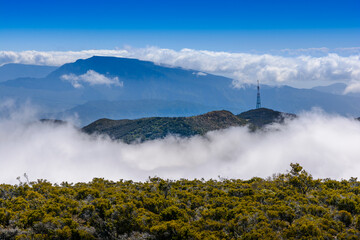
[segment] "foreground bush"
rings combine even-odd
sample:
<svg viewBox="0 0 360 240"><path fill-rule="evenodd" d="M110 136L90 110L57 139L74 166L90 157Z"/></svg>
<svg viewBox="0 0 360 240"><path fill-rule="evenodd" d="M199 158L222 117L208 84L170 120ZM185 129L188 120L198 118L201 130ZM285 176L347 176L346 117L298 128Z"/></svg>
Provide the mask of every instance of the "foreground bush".
<svg viewBox="0 0 360 240"><path fill-rule="evenodd" d="M88 183L73 184L65 182L59 185L54 185L44 180L16 185L0 185L0 239L310 239L360 239L360 183L355 179L337 181L329 179L315 180L297 164L291 164L291 170L286 174L280 174L268 179L254 178L246 181L235 179L207 180L189 180L183 179L175 181L152 178L143 183L122 180L115 182L97 178Z"/></svg>

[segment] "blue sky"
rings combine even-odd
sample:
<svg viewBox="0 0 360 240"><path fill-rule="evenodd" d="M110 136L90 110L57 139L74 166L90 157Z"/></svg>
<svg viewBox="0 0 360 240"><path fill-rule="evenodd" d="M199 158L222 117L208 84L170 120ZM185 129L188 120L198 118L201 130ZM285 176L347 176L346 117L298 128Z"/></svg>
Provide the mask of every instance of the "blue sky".
<svg viewBox="0 0 360 240"><path fill-rule="evenodd" d="M223 0L219 1L157 0L107 0L97 1L89 0L85 1L79 0L48 0L40 1L0 0L0 50L12 50L16 51L27 50L58 50L111 49L128 45L135 47L155 46L174 49L189 48L222 51L268 51L274 49L297 48L317 48L322 47L335 48L360 46L360 0L321 1L295 0L279 1L281 0L263 1L248 0L244 1Z"/></svg>

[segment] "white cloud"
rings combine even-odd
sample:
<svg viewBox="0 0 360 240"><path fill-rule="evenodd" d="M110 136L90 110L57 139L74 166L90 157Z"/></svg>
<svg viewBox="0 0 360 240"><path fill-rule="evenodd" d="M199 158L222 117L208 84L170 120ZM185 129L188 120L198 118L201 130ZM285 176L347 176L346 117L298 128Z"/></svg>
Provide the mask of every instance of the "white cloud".
<svg viewBox="0 0 360 240"><path fill-rule="evenodd" d="M45 123L35 123L29 124L24 121L25 117L20 114L12 114L10 118L0 119L0 183L16 183L16 178L26 172L31 180L46 179L55 182L69 181L73 182L90 180L94 177L101 177L114 180L123 179L146 180L148 176L157 176L174 179L183 178L217 178L217 176L246 179L256 176L265 177L270 176L274 173L285 172L291 162L298 162L315 177L340 179L342 178L359 177L360 165L358 159L360 155L360 149L357 145L360 141L360 122L339 116L326 115L320 112L303 113L299 118L289 122L285 126L275 125L265 132L251 133L245 128L240 127L219 131L211 132L204 137L195 137L184 139L174 137L137 144L128 145L108 138L89 136L68 125L56 125ZM30 115L30 122L34 120L34 116Z"/></svg>
<svg viewBox="0 0 360 240"><path fill-rule="evenodd" d="M344 93L344 94L351 93L360 93L360 82L352 81L354 82L350 82L350 84L345 88Z"/></svg>
<svg viewBox="0 0 360 240"><path fill-rule="evenodd" d="M201 76L207 76L207 74L202 72L193 72L194 75Z"/></svg>
<svg viewBox="0 0 360 240"><path fill-rule="evenodd" d="M92 70L88 70L85 74L80 75L70 74L66 74L61 76L61 79L68 81L76 88L79 88L83 86L81 83L87 83L91 85L104 85L111 86L109 85L119 86L123 87L123 82L119 82L119 81L118 77L107 77Z"/></svg>
<svg viewBox="0 0 360 240"><path fill-rule="evenodd" d="M329 48L321 47L323 48L310 48L292 49L283 49L278 52L284 53L290 55L298 56L301 55L312 55L310 56L317 55L326 55L332 52Z"/></svg>
<svg viewBox="0 0 360 240"><path fill-rule="evenodd" d="M228 52L219 52L202 50L184 49L177 51L170 49L165 49L154 47L149 47L145 48L131 48L112 50L92 50L61 52L52 51L48 52L30 51L17 52L7 51L0 51L0 65L5 63L12 62L34 64L59 65L79 59L88 58L95 55L135 58L152 61L156 63L182 67L188 69L217 74L233 78L235 86L240 86L245 83L254 83L259 79L261 83L275 85L279 84L298 85L319 85L319 83L343 82L347 83L354 82L360 82L360 54L356 52L358 48L341 49L344 51L355 51L356 55L346 56L341 56L336 53L330 53L326 48L314 49L313 50L325 52L324 56L316 57L309 55L312 49L298 51L302 55L290 56L283 56L267 54L234 53Z"/></svg>

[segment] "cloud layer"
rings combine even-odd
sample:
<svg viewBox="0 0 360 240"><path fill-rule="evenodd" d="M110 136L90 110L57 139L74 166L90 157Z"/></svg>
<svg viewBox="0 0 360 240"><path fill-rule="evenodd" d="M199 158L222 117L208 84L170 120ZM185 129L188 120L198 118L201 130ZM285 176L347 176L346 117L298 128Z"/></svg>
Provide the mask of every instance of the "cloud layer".
<svg viewBox="0 0 360 240"><path fill-rule="evenodd" d="M291 162L299 162L308 171L316 177L327 178L342 178L359 177L360 165L358 159L360 152L358 145L360 141L360 122L343 117L327 115L321 112L304 113L297 119L289 122L284 126L277 125L271 126L266 132L250 133L246 127L231 128L226 130L211 132L204 137L198 136L184 139L171 136L165 139L129 145L100 136L89 136L79 131L70 125L59 125L35 122L36 116L31 108L25 106L7 117L0 120L0 182L16 183L16 178L26 172L30 180L45 179L55 182L70 181L74 182L90 180L94 177L102 177L115 180L121 179L144 180L149 176L157 176L174 179L183 178L213 178L222 177L247 179L255 176L266 177L275 173L284 172L288 169ZM1 106L4 110L12 107L12 103Z"/></svg>
<svg viewBox="0 0 360 240"><path fill-rule="evenodd" d="M129 48L114 50L92 50L61 52L51 51L47 52L31 51L16 52L8 51L0 51L0 65L11 62L31 64L52 65L59 65L79 59L88 58L95 55L135 58L152 61L159 64L166 64L172 66L176 66L226 76L235 79L234 84L239 87L245 83L255 83L257 79L262 83L271 85L284 84L302 86L324 84L328 84L332 82L344 82L354 86L360 82L360 55L357 47L354 55L346 56L340 56L339 54L326 52L325 55L318 57L307 55L309 51L300 51L301 55L285 56L266 54L235 53L227 52L219 52L202 50L184 49L177 51L170 49L163 49L155 47L148 47L146 48ZM359 91L357 87L350 87L347 92Z"/></svg>
<svg viewBox="0 0 360 240"><path fill-rule="evenodd" d="M83 86L82 83L87 83L90 85L104 85L108 86L112 85L117 86L123 86L123 82L119 82L119 81L118 77L114 77L112 78L98 73L93 70L88 70L86 73L81 75L69 74L62 75L61 78L63 80L68 81L72 84L74 88L79 88Z"/></svg>

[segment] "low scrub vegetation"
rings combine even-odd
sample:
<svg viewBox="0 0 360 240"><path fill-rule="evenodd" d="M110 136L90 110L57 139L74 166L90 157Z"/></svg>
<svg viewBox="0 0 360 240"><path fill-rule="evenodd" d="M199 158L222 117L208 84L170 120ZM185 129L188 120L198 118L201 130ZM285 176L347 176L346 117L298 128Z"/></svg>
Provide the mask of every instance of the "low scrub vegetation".
<svg viewBox="0 0 360 240"><path fill-rule="evenodd" d="M269 179L255 178L248 180L230 179L208 180L165 180L154 177L145 182L121 181L116 182L97 178L88 183L70 183L52 184L45 180L10 185L4 184L0 185L0 239L360 239L360 183L354 177L348 180L314 179L298 164L291 164L291 169L288 173L275 175Z"/></svg>

